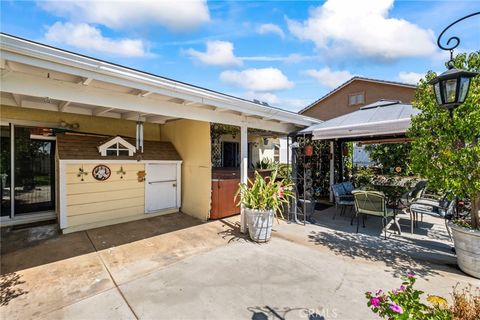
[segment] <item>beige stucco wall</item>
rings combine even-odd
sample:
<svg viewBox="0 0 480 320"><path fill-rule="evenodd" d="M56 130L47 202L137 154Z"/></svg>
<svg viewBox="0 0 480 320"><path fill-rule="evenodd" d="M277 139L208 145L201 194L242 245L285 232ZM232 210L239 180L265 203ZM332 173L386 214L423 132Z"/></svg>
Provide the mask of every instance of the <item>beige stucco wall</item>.
<svg viewBox="0 0 480 320"><path fill-rule="evenodd" d="M182 166L182 212L203 220L207 220L209 216L211 199L211 154L210 123L206 122L190 120L177 120L161 126L161 134L162 140L172 142L179 153L183 161Z"/></svg>
<svg viewBox="0 0 480 320"><path fill-rule="evenodd" d="M60 122L74 123L78 123L79 127L76 131L87 133L92 133L108 135L119 135L127 137L135 137L136 133L136 123L135 121L103 117L99 117L66 113L33 109L5 106L0 106L0 118L3 120L9 119L16 120L42 122L57 124L60 126ZM160 140L160 124L144 123L144 139L149 140L156 141Z"/></svg>

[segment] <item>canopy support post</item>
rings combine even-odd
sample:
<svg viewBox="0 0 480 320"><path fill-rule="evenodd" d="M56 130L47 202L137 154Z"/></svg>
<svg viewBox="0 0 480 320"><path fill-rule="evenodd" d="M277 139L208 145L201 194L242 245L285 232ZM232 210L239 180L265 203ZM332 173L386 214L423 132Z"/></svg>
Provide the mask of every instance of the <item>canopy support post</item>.
<svg viewBox="0 0 480 320"><path fill-rule="evenodd" d="M242 125L240 128L240 184L248 184L248 129L246 125ZM241 214L240 229L241 233L246 233L247 226L244 206L241 203ZM243 197L243 195L240 196Z"/></svg>
<svg viewBox="0 0 480 320"><path fill-rule="evenodd" d="M331 186L335 183L334 178L335 165L334 158L335 158L334 153L334 140L330 141L330 176L329 183L330 181L329 188L329 199L333 204L333 194L331 188Z"/></svg>

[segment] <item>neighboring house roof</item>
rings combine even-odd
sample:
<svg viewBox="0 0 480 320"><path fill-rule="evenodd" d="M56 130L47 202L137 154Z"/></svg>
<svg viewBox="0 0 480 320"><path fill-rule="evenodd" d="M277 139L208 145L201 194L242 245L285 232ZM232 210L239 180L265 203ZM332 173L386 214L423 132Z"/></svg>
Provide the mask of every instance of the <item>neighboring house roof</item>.
<svg viewBox="0 0 480 320"><path fill-rule="evenodd" d="M315 101L303 109L299 111L299 114L301 114L308 110L319 103L348 85L355 81L360 81L377 83L405 87L415 89L416 85L409 84L398 82L368 78L364 77L356 76L350 79L325 95L319 99Z"/></svg>
<svg viewBox="0 0 480 320"><path fill-rule="evenodd" d="M144 106L149 100L143 99L143 104L118 101L112 106L112 101L108 100L109 105L104 104L99 106L111 107L126 116L128 112L136 112L150 116L165 116L171 118L182 118L223 123L233 125L245 124L249 127L262 129L269 126L284 129L286 125L305 127L319 122L319 120L289 111L240 98L131 68L43 44L0 32L0 42L2 59L35 67L85 78L87 83L96 81L133 89L131 96L139 99L156 95L174 98L160 104L154 108L148 108ZM78 97L70 93L68 98L63 95L70 87L65 88L63 93L53 89L50 80L46 87L52 90L49 94L44 93L43 97L47 96L51 99L76 103L76 108L82 108L90 112L85 105L92 105L95 97L86 98L88 94L83 97ZM16 94L28 96L38 96L31 85L20 88L13 76L3 82L4 91L16 89ZM66 80L57 82L73 83ZM293 131L289 127L287 131Z"/></svg>
<svg viewBox="0 0 480 320"><path fill-rule="evenodd" d="M137 152L132 156L101 156L97 146L99 146L115 137L110 137L98 135L78 134L65 133L63 134L57 134L56 144L57 143L58 156L60 160L146 160L169 160L171 161L182 160L172 143L160 141L144 141L144 152L142 153ZM124 140L133 145L135 144L135 139L131 138L122 137Z"/></svg>
<svg viewBox="0 0 480 320"><path fill-rule="evenodd" d="M420 111L409 104L405 104L394 100L381 100L365 106L354 112L343 115L305 129L298 133L305 134L312 133L314 140L322 140L343 138L364 137L404 134L410 125L411 117L420 113Z"/></svg>

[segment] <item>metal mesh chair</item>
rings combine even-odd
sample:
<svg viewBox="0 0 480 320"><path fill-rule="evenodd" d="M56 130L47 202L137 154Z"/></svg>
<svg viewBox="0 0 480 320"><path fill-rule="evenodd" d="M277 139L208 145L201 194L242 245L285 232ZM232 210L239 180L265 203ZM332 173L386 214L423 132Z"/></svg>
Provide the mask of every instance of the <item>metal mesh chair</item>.
<svg viewBox="0 0 480 320"><path fill-rule="evenodd" d="M394 210L386 207L386 199L385 195L381 192L376 191L372 191L354 190L352 193L354 197L355 210L357 219L357 234L359 229L360 215L363 215L363 227L365 227L365 219L367 215L381 217L382 219L382 223L385 235L385 239L387 238L387 234L388 218L391 217L396 226L398 230L399 234L401 234L401 230L397 220L396 219L396 214ZM352 220L353 223L353 217Z"/></svg>
<svg viewBox="0 0 480 320"><path fill-rule="evenodd" d="M346 190L341 183L339 184L335 184L331 186L332 191L334 195L335 201L336 206L341 206L341 210L340 215L344 215L347 206L353 206L354 202L353 196L350 194L346 194ZM333 219L335 219L336 213L336 211L333 216Z"/></svg>

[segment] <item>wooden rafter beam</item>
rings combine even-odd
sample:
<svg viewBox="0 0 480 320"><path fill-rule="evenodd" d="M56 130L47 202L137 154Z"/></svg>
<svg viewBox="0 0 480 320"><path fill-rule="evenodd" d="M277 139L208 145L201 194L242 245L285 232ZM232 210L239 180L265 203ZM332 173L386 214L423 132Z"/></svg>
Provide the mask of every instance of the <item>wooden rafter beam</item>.
<svg viewBox="0 0 480 320"><path fill-rule="evenodd" d="M63 112L66 107L72 102L68 101L61 101L58 106L58 110L59 112Z"/></svg>
<svg viewBox="0 0 480 320"><path fill-rule="evenodd" d="M23 100L21 96L17 94L13 93L11 95L17 106L20 107L22 106L22 100Z"/></svg>

